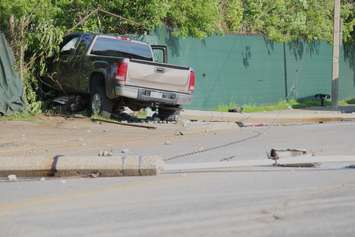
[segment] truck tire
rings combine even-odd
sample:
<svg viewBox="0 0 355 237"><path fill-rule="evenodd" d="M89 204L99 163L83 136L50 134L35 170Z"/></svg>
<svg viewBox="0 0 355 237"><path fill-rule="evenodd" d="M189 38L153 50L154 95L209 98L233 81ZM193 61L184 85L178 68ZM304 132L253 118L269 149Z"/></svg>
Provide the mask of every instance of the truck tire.
<svg viewBox="0 0 355 237"><path fill-rule="evenodd" d="M91 87L90 100L90 108L92 115L104 115L111 114L112 112L113 104L111 100L106 96L106 94L104 86L100 83L93 83Z"/></svg>
<svg viewBox="0 0 355 237"><path fill-rule="evenodd" d="M160 107L158 113L158 118L163 121L177 121L180 113L181 112L181 108L179 107Z"/></svg>

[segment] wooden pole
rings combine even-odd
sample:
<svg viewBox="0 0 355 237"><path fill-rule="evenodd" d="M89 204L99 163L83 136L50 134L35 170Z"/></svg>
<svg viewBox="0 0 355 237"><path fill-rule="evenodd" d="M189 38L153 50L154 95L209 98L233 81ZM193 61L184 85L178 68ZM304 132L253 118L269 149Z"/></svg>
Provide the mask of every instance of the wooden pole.
<svg viewBox="0 0 355 237"><path fill-rule="evenodd" d="M340 0L334 0L334 18L333 39L333 57L332 78L332 83L331 94L332 106L337 107L338 103L339 91L339 62L340 40L340 9Z"/></svg>
<svg viewBox="0 0 355 237"><path fill-rule="evenodd" d="M19 60L20 60L19 65L20 69L19 67L20 79L24 81L24 42L23 44L24 38L24 34L25 22L25 18L23 17L21 17L20 22L20 41L19 39L20 45L20 51Z"/></svg>

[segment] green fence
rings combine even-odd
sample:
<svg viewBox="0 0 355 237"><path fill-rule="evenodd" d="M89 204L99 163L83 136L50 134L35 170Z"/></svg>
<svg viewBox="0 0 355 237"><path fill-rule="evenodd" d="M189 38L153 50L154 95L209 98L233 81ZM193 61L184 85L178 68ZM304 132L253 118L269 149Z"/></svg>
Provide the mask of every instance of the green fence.
<svg viewBox="0 0 355 237"><path fill-rule="evenodd" d="M196 90L194 95L193 102L188 108L207 110L214 110L220 105L232 103L241 104L259 104L272 103L289 98L300 98L312 96L318 93L330 94L332 59L332 46L324 42L317 42L309 44L302 42L296 42L284 44L271 42L261 36L253 35L233 35L215 36L200 40L192 38L183 39L174 37L162 27L150 35L144 36L143 40L152 43L167 44L169 51L169 62L173 64L192 66L196 70L197 76ZM355 46L343 46L341 54L340 98L355 98Z"/></svg>

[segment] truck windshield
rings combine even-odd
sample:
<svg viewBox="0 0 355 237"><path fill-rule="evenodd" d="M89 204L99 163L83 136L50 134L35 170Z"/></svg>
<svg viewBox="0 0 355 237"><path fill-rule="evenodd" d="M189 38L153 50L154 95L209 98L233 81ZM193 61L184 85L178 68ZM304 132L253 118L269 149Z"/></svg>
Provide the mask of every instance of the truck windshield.
<svg viewBox="0 0 355 237"><path fill-rule="evenodd" d="M128 40L123 40L114 38L102 37L98 37L91 51L91 55L92 54L103 56L110 56L119 57L132 58L150 61L153 61L152 51L148 45Z"/></svg>

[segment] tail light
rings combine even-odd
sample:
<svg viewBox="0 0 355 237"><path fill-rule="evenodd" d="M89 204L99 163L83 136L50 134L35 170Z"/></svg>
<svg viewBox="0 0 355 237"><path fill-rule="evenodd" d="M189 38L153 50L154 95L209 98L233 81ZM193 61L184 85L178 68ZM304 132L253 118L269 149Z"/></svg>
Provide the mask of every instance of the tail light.
<svg viewBox="0 0 355 237"><path fill-rule="evenodd" d="M195 73L193 70L190 70L189 77L188 91L191 93L194 91L195 87L195 82L196 78Z"/></svg>
<svg viewBox="0 0 355 237"><path fill-rule="evenodd" d="M128 41L131 39L129 37L125 36L117 36L116 39L119 40L124 40Z"/></svg>
<svg viewBox="0 0 355 237"><path fill-rule="evenodd" d="M128 64L129 60L128 59L124 59L123 61L117 64L116 73L116 78L120 84L124 84L126 81L128 69Z"/></svg>

